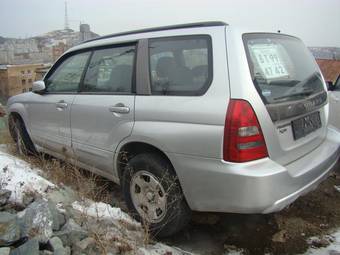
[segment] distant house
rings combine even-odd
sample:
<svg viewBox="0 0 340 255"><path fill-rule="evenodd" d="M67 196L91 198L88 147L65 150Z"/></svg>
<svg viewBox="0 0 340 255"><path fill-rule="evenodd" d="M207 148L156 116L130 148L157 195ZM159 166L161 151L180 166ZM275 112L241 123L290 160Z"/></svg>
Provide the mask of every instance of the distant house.
<svg viewBox="0 0 340 255"><path fill-rule="evenodd" d="M332 81L334 82L340 73L340 48L334 47L309 47L310 50L314 56L321 70L326 81Z"/></svg>
<svg viewBox="0 0 340 255"><path fill-rule="evenodd" d="M340 60L333 60L321 59L317 59L317 62L319 66L326 81L331 81L335 82L336 79L340 73Z"/></svg>
<svg viewBox="0 0 340 255"><path fill-rule="evenodd" d="M14 95L30 91L32 90L32 85L36 78L36 69L41 68L45 66L44 64L28 64L26 65L0 65L0 97L6 99Z"/></svg>

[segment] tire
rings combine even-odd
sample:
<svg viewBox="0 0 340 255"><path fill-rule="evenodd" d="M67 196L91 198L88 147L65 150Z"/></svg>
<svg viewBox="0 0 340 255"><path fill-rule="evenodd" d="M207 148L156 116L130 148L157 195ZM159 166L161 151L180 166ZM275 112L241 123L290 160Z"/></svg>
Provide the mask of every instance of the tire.
<svg viewBox="0 0 340 255"><path fill-rule="evenodd" d="M184 228L190 220L191 216L191 211L186 202L184 197L177 177L171 164L163 157L155 153L143 153L136 156L129 160L125 168L122 178L122 188L124 197L128 208L134 217L145 225L154 236L163 237L170 236Z"/></svg>
<svg viewBox="0 0 340 255"><path fill-rule="evenodd" d="M10 125L12 129L11 132L13 138L16 144L17 150L20 155L25 155L27 156L32 155L36 155L37 153L36 151L33 143L29 136L29 135L22 120L18 118L12 118L11 121L12 121L12 125Z"/></svg>

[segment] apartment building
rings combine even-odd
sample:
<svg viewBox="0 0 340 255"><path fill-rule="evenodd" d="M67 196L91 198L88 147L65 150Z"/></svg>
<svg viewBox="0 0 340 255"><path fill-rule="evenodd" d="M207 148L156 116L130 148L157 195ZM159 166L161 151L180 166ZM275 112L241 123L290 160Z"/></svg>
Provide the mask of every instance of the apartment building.
<svg viewBox="0 0 340 255"><path fill-rule="evenodd" d="M0 65L0 96L6 99L14 95L26 92L31 91L33 83L36 79L36 69L44 67L44 64L27 64L23 65Z"/></svg>

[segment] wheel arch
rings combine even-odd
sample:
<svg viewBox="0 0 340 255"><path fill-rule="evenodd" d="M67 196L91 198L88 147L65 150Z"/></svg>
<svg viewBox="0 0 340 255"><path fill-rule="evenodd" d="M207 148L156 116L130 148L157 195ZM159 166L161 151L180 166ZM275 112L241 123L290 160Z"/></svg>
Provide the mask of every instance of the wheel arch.
<svg viewBox="0 0 340 255"><path fill-rule="evenodd" d="M120 146L120 147L116 152L115 166L119 180L121 181L121 177L124 170L124 168L129 159L141 153L150 152L156 153L161 156L169 162L177 175L176 170L170 159L166 153L161 149L159 147L149 143L142 141L130 141Z"/></svg>
<svg viewBox="0 0 340 255"><path fill-rule="evenodd" d="M14 126L12 126L16 123L13 123L17 120L20 120L24 125L27 132L27 126L23 118L20 113L16 112L17 111L13 111L9 113L8 118L8 126L11 137L15 140L16 138L16 134L14 132Z"/></svg>
<svg viewBox="0 0 340 255"><path fill-rule="evenodd" d="M31 135L30 129L27 117L27 112L24 105L21 103L14 103L10 105L7 110L8 112L9 120L13 117L21 119L29 135ZM9 122L10 124L10 121Z"/></svg>

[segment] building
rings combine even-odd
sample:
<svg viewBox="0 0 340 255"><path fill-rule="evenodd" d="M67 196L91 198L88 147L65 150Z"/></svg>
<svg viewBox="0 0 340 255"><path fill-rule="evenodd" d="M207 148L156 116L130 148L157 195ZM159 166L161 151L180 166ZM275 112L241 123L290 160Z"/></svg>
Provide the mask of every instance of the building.
<svg viewBox="0 0 340 255"><path fill-rule="evenodd" d="M340 73L340 60L321 59L317 59L317 62L319 66L326 81L330 81L335 82Z"/></svg>
<svg viewBox="0 0 340 255"><path fill-rule="evenodd" d="M48 72L52 65L51 64L48 64L44 65L41 67L36 68L36 69L35 73L36 71L35 81L43 80L44 77L47 72Z"/></svg>
<svg viewBox="0 0 340 255"><path fill-rule="evenodd" d="M61 42L57 43L59 44L53 46L52 49L52 61L55 62L56 62L56 61L68 48L68 47L65 43Z"/></svg>
<svg viewBox="0 0 340 255"><path fill-rule="evenodd" d="M339 60L340 62L340 48L338 47L309 47L310 50L316 59L322 59L335 60Z"/></svg>
<svg viewBox="0 0 340 255"><path fill-rule="evenodd" d="M71 29L65 29L52 31L42 35L24 39L8 38L0 37L0 64L15 65L22 65L36 63L54 63L58 57L68 49L84 41L98 37L98 35L90 30L90 26L87 24L81 24L78 32Z"/></svg>
<svg viewBox="0 0 340 255"><path fill-rule="evenodd" d="M42 64L28 64L26 65L0 65L0 97L7 99L12 96L25 92L31 91L33 83L36 79L36 69L46 66Z"/></svg>

